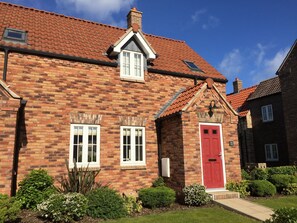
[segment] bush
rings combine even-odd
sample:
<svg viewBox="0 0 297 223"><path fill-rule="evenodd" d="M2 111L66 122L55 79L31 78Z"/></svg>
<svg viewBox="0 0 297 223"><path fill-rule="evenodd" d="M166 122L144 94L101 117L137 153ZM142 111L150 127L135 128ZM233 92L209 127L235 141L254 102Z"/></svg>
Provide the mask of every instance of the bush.
<svg viewBox="0 0 297 223"><path fill-rule="evenodd" d="M250 175L246 170L242 169L241 171L242 179L245 180L251 180L251 176Z"/></svg>
<svg viewBox="0 0 297 223"><path fill-rule="evenodd" d="M267 171L270 177L271 176L277 174L283 174L292 175L296 175L297 173L297 166L282 166L278 167L273 167L267 168Z"/></svg>
<svg viewBox="0 0 297 223"><path fill-rule="evenodd" d="M69 193L67 194L55 194L51 195L48 199L40 204L37 205L37 208L40 213L41 216L50 220L53 222L71 222L74 220L78 220L85 216L86 215L88 199L83 195L78 193Z"/></svg>
<svg viewBox="0 0 297 223"><path fill-rule="evenodd" d="M16 196L18 200L20 200L23 208L35 209L37 205L47 199L52 194L56 191L53 185L53 179L52 177L48 175L47 171L40 169L38 170L32 170L19 184L19 189Z"/></svg>
<svg viewBox="0 0 297 223"><path fill-rule="evenodd" d="M240 182L231 182L227 183L226 188L228 190L232 191L239 192L241 197L245 197L250 195L250 192L248 191L249 187L249 181L244 180Z"/></svg>
<svg viewBox="0 0 297 223"><path fill-rule="evenodd" d="M269 181L275 185L277 189L278 192L280 193L286 188L290 185L289 184L295 183L297 182L297 178L295 176L283 174L275 174L270 177Z"/></svg>
<svg viewBox="0 0 297 223"><path fill-rule="evenodd" d="M185 204L189 205L190 206L199 206L204 205L210 202L211 201L211 197L205 191L205 187L201 185L197 184L192 184L194 185L190 185L183 188L183 190L185 197Z"/></svg>
<svg viewBox="0 0 297 223"><path fill-rule="evenodd" d="M153 182L152 186L155 187L160 187L165 186L165 183L163 177L159 177Z"/></svg>
<svg viewBox="0 0 297 223"><path fill-rule="evenodd" d="M251 175L251 179L254 180L267 180L268 178L268 173L266 169L256 168L252 170L250 174Z"/></svg>
<svg viewBox="0 0 297 223"><path fill-rule="evenodd" d="M124 195L123 197L124 201L124 206L126 210L129 215L135 213L140 213L142 209L142 203L139 199L138 201L137 198L133 196L128 196Z"/></svg>
<svg viewBox="0 0 297 223"><path fill-rule="evenodd" d="M6 195L4 195L0 194L0 222L3 223L3 222L16 220L20 211L21 206L21 202L13 198L10 198Z"/></svg>
<svg viewBox="0 0 297 223"><path fill-rule="evenodd" d="M170 188L163 186L164 187L159 187L145 188L140 190L139 193L139 198L142 202L143 206L150 208L162 207L166 207L169 206L175 202L176 196L175 191Z"/></svg>
<svg viewBox="0 0 297 223"><path fill-rule="evenodd" d="M282 193L286 195L297 195L297 183L293 183L289 184L286 188L283 189Z"/></svg>
<svg viewBox="0 0 297 223"><path fill-rule="evenodd" d="M297 208L280 208L282 209L275 210L273 215L271 219L265 221L265 223L296 223L297 221Z"/></svg>
<svg viewBox="0 0 297 223"><path fill-rule="evenodd" d="M251 195L256 196L264 197L267 196L271 196L276 194L276 188L271 182L264 180L256 180L251 182L250 187Z"/></svg>
<svg viewBox="0 0 297 223"><path fill-rule="evenodd" d="M70 169L69 168L67 160L66 159L67 176L62 176L57 180L60 184L60 188L56 188L61 192L64 193L68 193L73 192L80 193L85 195L93 189L97 188L101 186L100 183L96 183L95 180L96 176L100 173L100 170L98 170L92 171L87 168L89 167L83 168L84 167L78 168L75 161L74 164L74 168Z"/></svg>
<svg viewBox="0 0 297 223"><path fill-rule="evenodd" d="M111 219L123 217L127 215L127 211L125 207L124 206L124 201L122 197L114 190L107 187L102 187L91 191L87 195L88 201L89 199L88 205L88 209L87 214L92 217L95 218Z"/></svg>

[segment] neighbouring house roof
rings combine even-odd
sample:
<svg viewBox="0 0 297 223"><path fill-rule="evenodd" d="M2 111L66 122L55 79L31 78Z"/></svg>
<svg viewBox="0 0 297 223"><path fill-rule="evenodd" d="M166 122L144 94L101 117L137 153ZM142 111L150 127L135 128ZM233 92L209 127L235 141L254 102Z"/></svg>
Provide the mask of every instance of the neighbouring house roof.
<svg viewBox="0 0 297 223"><path fill-rule="evenodd" d="M257 88L254 92L248 99L248 101L260 98L271 95L279 93L281 93L281 89L279 77L275 77L261 82L260 83Z"/></svg>
<svg viewBox="0 0 297 223"><path fill-rule="evenodd" d="M9 85L7 85L4 81L0 80L0 90L2 89L5 93L6 95L11 97L15 99L20 99L22 98L11 90L9 89Z"/></svg>
<svg viewBox="0 0 297 223"><path fill-rule="evenodd" d="M256 90L257 86L256 84L256 86L252 86L241 90L237 93L234 93L227 95L227 100L232 106L239 114L241 116L246 116L249 110L247 103L247 100L252 93Z"/></svg>
<svg viewBox="0 0 297 223"><path fill-rule="evenodd" d="M0 48L7 47L21 49L36 53L43 53L57 55L62 55L93 60L98 61L116 63L116 58L108 56L108 51L114 44L118 42L119 38L123 37L127 29L124 29L102 24L66 16L54 13L1 2L0 5L0 33L3 33L5 28L27 31L27 44L23 44L6 41L2 38L0 41ZM144 34L145 38L158 55L156 59L152 61L148 69L151 72L158 72L186 74L201 79L205 79L210 77L217 81L225 82L228 80L184 42L148 34ZM204 72L193 71L182 61L185 60L193 62Z"/></svg>
<svg viewBox="0 0 297 223"><path fill-rule="evenodd" d="M288 64L292 63L290 62L295 62L296 64L297 50L297 38L294 43L290 49L287 55L280 66L276 73L278 75L287 68Z"/></svg>

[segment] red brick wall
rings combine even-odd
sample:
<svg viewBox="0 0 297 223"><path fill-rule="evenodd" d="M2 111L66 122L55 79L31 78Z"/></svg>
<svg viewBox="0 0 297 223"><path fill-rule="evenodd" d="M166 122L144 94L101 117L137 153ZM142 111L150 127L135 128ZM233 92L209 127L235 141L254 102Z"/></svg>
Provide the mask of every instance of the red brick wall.
<svg viewBox="0 0 297 223"><path fill-rule="evenodd" d="M282 94L283 106L286 129L288 147L289 159L290 164L297 163L297 127L296 129L297 123L297 115L296 117L297 111L297 62L296 64L297 58L296 53L290 59L291 62L288 68L279 74L281 86Z"/></svg>
<svg viewBox="0 0 297 223"><path fill-rule="evenodd" d="M70 117L70 112L78 112L102 115L101 128L100 157L102 169L98 180L111 184L113 188L123 191L134 191L142 187L150 186L152 181L158 176L157 140L154 116L159 110L180 88L193 85L193 80L149 73L145 73L145 83L137 83L120 80L119 68L108 67L34 56L10 53L8 67L7 82L15 92L28 101L25 110L25 118L27 145L21 149L20 154L18 181L22 180L30 170L38 168L46 168L52 176L56 177L65 172L65 159L69 159ZM138 170L125 170L120 168L120 116L132 116L146 119L146 168Z"/></svg>

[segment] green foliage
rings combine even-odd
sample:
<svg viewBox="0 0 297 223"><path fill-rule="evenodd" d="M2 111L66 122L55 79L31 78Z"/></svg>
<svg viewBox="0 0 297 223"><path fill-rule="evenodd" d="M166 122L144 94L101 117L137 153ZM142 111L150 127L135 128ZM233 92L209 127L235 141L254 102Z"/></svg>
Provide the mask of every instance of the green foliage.
<svg viewBox="0 0 297 223"><path fill-rule="evenodd" d="M275 210L273 215L271 219L265 221L265 223L296 223L297 221L297 208L280 208L282 209Z"/></svg>
<svg viewBox="0 0 297 223"><path fill-rule="evenodd" d="M242 169L241 171L242 179L245 180L251 180L251 176L250 175L246 170Z"/></svg>
<svg viewBox="0 0 297 223"><path fill-rule="evenodd" d="M250 186L251 195L256 196L264 197L267 196L271 196L276 194L276 188L271 182L264 180L253 180L255 181L251 181Z"/></svg>
<svg viewBox="0 0 297 223"><path fill-rule="evenodd" d="M11 221L16 220L20 211L21 206L21 202L17 200L14 198L10 198L6 195L0 194L0 223L3 223L7 221Z"/></svg>
<svg viewBox="0 0 297 223"><path fill-rule="evenodd" d="M282 193L284 189L288 187L289 185L293 183L297 183L297 177L291 175L283 174L275 174L270 177L269 181L275 185L279 193Z"/></svg>
<svg viewBox="0 0 297 223"><path fill-rule="evenodd" d="M67 176L61 176L59 180L58 181L60 184L60 188L56 188L61 192L64 193L68 193L73 192L80 193L85 195L93 189L94 189L101 186L100 184L95 182L95 181L96 176L100 173L100 170L92 171L87 168L89 167L83 168L78 168L76 164L76 162L74 162L74 168L70 169L68 165L66 160L66 164L67 172L68 172Z"/></svg>
<svg viewBox="0 0 297 223"><path fill-rule="evenodd" d="M164 181L163 177L159 176L161 177L159 177L153 182L152 186L155 187L159 187L166 186Z"/></svg>
<svg viewBox="0 0 297 223"><path fill-rule="evenodd" d="M40 204L37 205L37 208L40 213L41 216L50 220L53 222L71 222L74 220L78 220L85 216L86 215L88 199L83 195L78 193L74 193L62 194L58 193L60 194L55 194L51 195L48 199Z"/></svg>
<svg viewBox="0 0 297 223"><path fill-rule="evenodd" d="M102 187L95 189L88 193L87 195L88 201L89 199L88 206L88 212L87 210L88 215L94 218L113 219L123 217L127 215L127 211L124 205L124 201L122 197L118 194L118 192L114 190L107 187Z"/></svg>
<svg viewBox="0 0 297 223"><path fill-rule="evenodd" d="M192 184L194 185L190 185L183 188L183 190L185 197L185 204L189 205L190 206L199 206L204 205L210 202L211 201L211 197L205 191L205 187L201 185L197 184Z"/></svg>
<svg viewBox="0 0 297 223"><path fill-rule="evenodd" d="M250 195L250 192L248 191L249 187L249 181L245 180L238 182L231 182L227 183L226 188L228 190L232 191L239 192L241 197L245 197Z"/></svg>
<svg viewBox="0 0 297 223"><path fill-rule="evenodd" d="M278 167L273 167L267 168L267 171L270 177L271 176L276 174L280 174L295 175L296 177L297 171L297 166L282 166Z"/></svg>
<svg viewBox="0 0 297 223"><path fill-rule="evenodd" d="M20 200L23 208L35 209L37 205L38 204L45 200L52 194L56 192L55 188L53 186L53 179L52 177L48 175L47 171L40 169L38 170L32 170L19 184L19 189L16 196L18 200Z"/></svg>
<svg viewBox="0 0 297 223"><path fill-rule="evenodd" d="M133 196L128 196L124 195L123 197L124 201L124 206L127 211L127 212L129 215L135 213L139 213L141 212L143 207L142 208L142 203L139 199L138 201L137 198Z"/></svg>
<svg viewBox="0 0 297 223"><path fill-rule="evenodd" d="M297 183L290 183L287 187L283 189L282 193L286 195L297 195Z"/></svg>
<svg viewBox="0 0 297 223"><path fill-rule="evenodd" d="M251 179L254 180L267 180L268 178L268 174L267 169L256 168L252 170L250 174L251 175Z"/></svg>
<svg viewBox="0 0 297 223"><path fill-rule="evenodd" d="M139 193L139 198L142 202L143 206L150 208L162 207L166 207L169 206L174 203L176 198L176 194L174 190L170 188L163 186L164 187L159 187L145 188L140 190Z"/></svg>

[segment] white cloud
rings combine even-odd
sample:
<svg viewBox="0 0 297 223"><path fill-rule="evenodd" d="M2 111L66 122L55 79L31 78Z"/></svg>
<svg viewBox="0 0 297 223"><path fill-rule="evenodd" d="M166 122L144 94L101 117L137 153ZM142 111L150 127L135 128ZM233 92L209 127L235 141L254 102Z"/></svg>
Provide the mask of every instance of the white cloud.
<svg viewBox="0 0 297 223"><path fill-rule="evenodd" d="M220 22L220 21L217 17L213 16L208 16L208 18L207 22L202 25L202 28L205 29L214 28L218 26Z"/></svg>
<svg viewBox="0 0 297 223"><path fill-rule="evenodd" d="M81 13L89 16L90 17L95 18L99 20L111 21L114 22L114 19L112 18L112 14L117 13L118 13L122 10L124 10L128 11L128 9L132 7L135 0L55 0L58 7L61 8L65 9L68 11L75 10L76 13Z"/></svg>
<svg viewBox="0 0 297 223"><path fill-rule="evenodd" d="M219 70L228 78L234 77L240 73L242 69L242 58L241 53L239 49L233 49L230 53L226 54L223 59L219 65Z"/></svg>
<svg viewBox="0 0 297 223"><path fill-rule="evenodd" d="M208 11L205 9L200 9L202 10L198 10L191 16L192 20L194 23L199 22L199 20L200 20L202 15L206 13Z"/></svg>
<svg viewBox="0 0 297 223"><path fill-rule="evenodd" d="M196 23L201 25L202 29L207 29L214 28L218 26L220 22L219 18L216 17L211 15L208 15L208 13L206 9L200 9L202 10L197 10L191 17L193 23Z"/></svg>

